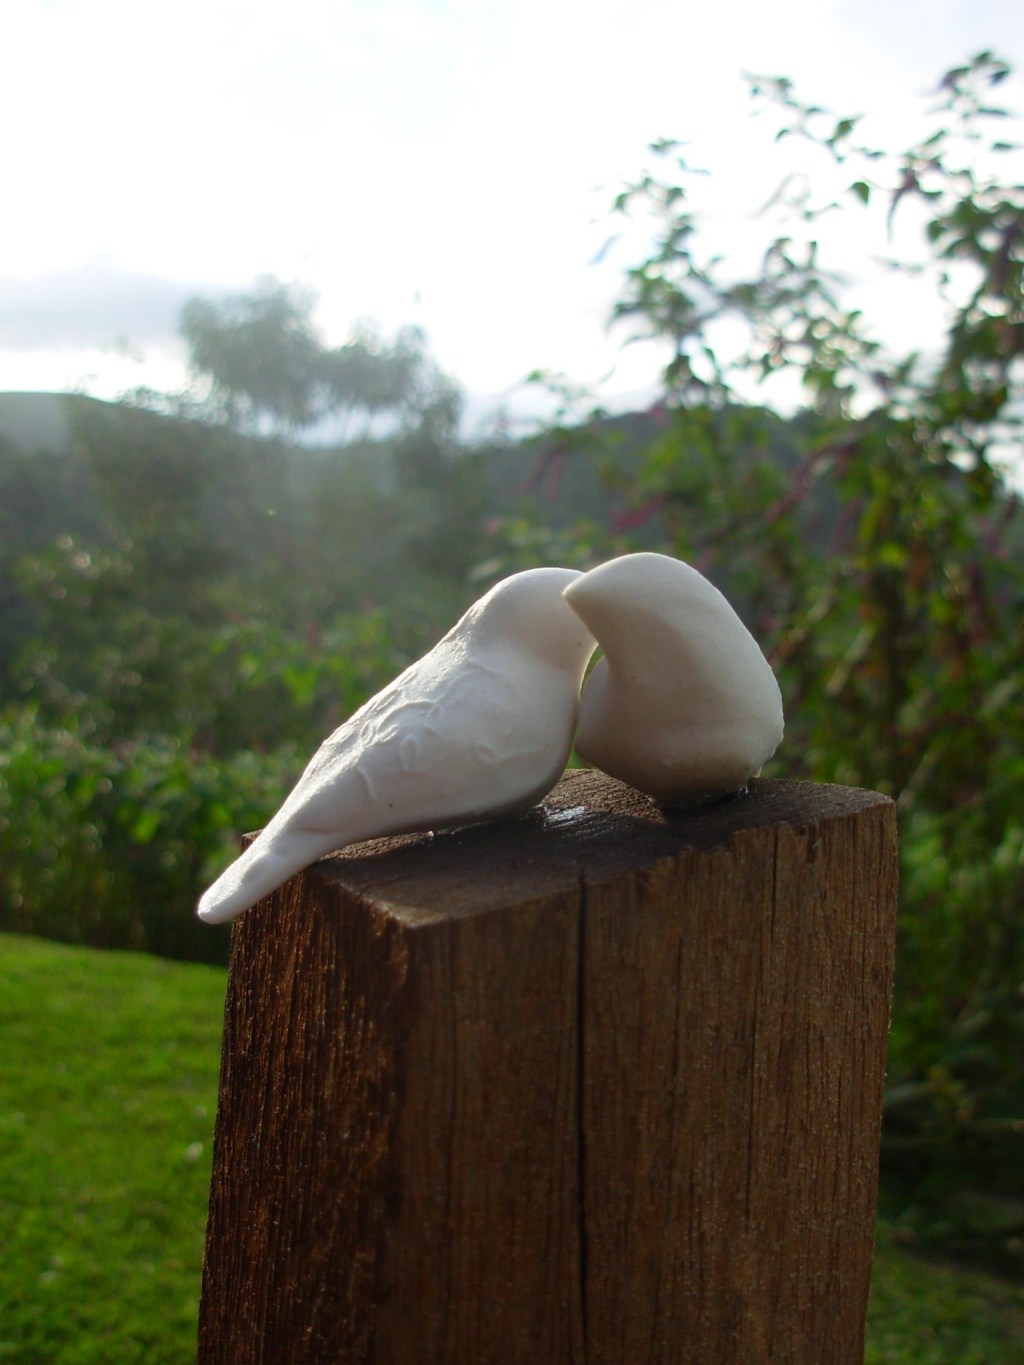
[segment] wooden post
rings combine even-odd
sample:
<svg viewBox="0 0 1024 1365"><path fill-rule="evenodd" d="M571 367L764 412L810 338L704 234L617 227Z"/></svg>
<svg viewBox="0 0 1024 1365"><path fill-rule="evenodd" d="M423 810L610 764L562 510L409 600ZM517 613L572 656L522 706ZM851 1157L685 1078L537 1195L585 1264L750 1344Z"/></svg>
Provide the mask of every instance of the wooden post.
<svg viewBox="0 0 1024 1365"><path fill-rule="evenodd" d="M665 815L632 790L593 772L571 772L538 811L517 822L361 845L320 863L244 916L234 927L200 1326L201 1364L340 1362L356 1365L785 1365L861 1363L872 1246L880 1114L891 982L897 867L894 806L873 792L782 781L756 781L747 796L683 815Z"/></svg>

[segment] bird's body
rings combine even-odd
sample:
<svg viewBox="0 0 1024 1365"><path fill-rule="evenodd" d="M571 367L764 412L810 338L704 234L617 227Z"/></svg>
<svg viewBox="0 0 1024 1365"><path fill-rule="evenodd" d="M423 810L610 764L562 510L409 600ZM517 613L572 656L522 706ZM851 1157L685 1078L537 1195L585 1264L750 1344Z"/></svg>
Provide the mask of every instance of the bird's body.
<svg viewBox="0 0 1024 1365"><path fill-rule="evenodd" d="M693 804L741 789L772 755L783 738L782 698L774 675L758 645L721 592L691 566L668 556L643 552L607 562L567 586L564 596L595 636L604 653L588 677L581 695L576 749L585 760L669 806Z"/></svg>
<svg viewBox="0 0 1024 1365"><path fill-rule="evenodd" d="M320 746L290 794L259 836L199 900L198 915L211 924L230 920L312 862L341 846L382 835L449 827L524 811L544 796L560 777L570 750L581 680L595 641L561 596L564 588L580 576L574 571L551 568L526 571L502 581L474 605L434 648L359 709Z"/></svg>

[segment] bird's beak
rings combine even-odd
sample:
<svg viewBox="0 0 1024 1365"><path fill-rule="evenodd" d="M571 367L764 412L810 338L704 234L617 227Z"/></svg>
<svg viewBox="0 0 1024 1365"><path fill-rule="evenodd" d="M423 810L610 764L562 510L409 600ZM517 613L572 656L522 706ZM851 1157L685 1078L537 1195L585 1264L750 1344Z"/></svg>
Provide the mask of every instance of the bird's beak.
<svg viewBox="0 0 1024 1365"><path fill-rule="evenodd" d="M589 580L589 575L583 574L563 590L563 597L572 609L588 627L595 635L595 616L600 617L600 605L603 594Z"/></svg>
<svg viewBox="0 0 1024 1365"><path fill-rule="evenodd" d="M563 590L563 598L602 645L602 635L607 631L613 634L621 633L624 625L634 618L640 605L636 594L627 583L615 580L610 574L601 571L607 566L601 566L577 579Z"/></svg>

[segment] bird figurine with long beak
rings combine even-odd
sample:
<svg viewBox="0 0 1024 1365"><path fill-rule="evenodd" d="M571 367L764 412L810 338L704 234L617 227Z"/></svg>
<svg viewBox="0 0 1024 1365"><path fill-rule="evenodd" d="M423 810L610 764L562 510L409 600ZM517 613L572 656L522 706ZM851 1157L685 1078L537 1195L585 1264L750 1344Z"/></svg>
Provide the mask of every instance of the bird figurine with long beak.
<svg viewBox="0 0 1024 1365"><path fill-rule="evenodd" d="M430 653L412 665L342 724L317 750L292 792L256 839L201 897L196 913L208 923L228 922L319 858L346 845L382 835L440 829L522 812L543 798L561 776L571 748L581 682L595 643L580 617L563 600L563 590L581 576L574 570L540 567L507 577L476 602Z"/></svg>
<svg viewBox="0 0 1024 1365"><path fill-rule="evenodd" d="M724 595L696 570L682 561L656 553L635 553L610 561L574 580L565 589L566 600L597 640L603 653L583 686L575 748L584 761L652 796L662 806L688 806L741 790L774 753L783 736L783 707L777 681L761 650Z"/></svg>

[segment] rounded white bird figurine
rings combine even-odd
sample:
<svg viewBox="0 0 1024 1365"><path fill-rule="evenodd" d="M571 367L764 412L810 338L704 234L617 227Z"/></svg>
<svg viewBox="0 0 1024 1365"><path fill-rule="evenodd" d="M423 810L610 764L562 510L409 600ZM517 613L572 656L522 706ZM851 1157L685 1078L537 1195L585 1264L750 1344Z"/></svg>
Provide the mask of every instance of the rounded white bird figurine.
<svg viewBox="0 0 1024 1365"><path fill-rule="evenodd" d="M760 648L722 593L690 565L663 554L637 553L609 561L578 578L565 589L565 598L596 638L604 653L585 682L580 703L576 750L585 761L644 792L664 806L690 805L740 790L776 750L783 736L783 709L778 683Z"/></svg>
<svg viewBox="0 0 1024 1365"><path fill-rule="evenodd" d="M317 859L345 845L382 835L445 828L524 811L545 796L562 774L571 747L581 681L596 642L561 595L580 573L560 568L538 568L507 577L476 602L438 644L344 722L317 750L292 792L258 837L201 897L196 913L209 924L229 921Z"/></svg>

